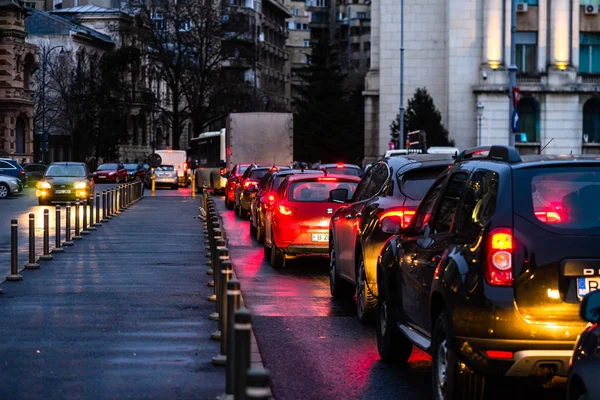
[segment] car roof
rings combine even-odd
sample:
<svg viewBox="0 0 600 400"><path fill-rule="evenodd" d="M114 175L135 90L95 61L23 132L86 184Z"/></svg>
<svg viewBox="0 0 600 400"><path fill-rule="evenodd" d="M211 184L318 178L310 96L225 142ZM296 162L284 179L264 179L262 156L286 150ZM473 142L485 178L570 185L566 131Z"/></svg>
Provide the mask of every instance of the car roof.
<svg viewBox="0 0 600 400"><path fill-rule="evenodd" d="M339 163L325 163L327 164L322 164L318 167L321 168L334 168L338 166L339 165L343 165L343 168L348 168L346 167L353 168L362 169L361 167L355 164Z"/></svg>
<svg viewBox="0 0 600 400"><path fill-rule="evenodd" d="M296 175L292 175L286 178L290 183L294 182L312 180L320 178L323 178L323 176L311 175L298 174ZM340 180L345 181L360 182L361 178L356 176L337 174L330 174L332 173L326 175L327 178L337 178Z"/></svg>
<svg viewBox="0 0 600 400"><path fill-rule="evenodd" d="M420 154L413 153L409 154L400 156L383 158L382 161L384 161L391 165L392 164L398 164L398 165L418 162L422 163L439 161L446 162L454 162L454 157L449 154Z"/></svg>
<svg viewBox="0 0 600 400"><path fill-rule="evenodd" d="M320 170L313 170L307 169L303 170L296 169L292 170L289 170L273 171L273 173L279 175L284 176L289 175L293 175L300 174L298 175L307 174L319 174L324 175L324 172Z"/></svg>
<svg viewBox="0 0 600 400"><path fill-rule="evenodd" d="M62 166L71 165L85 165L85 163L81 162L54 162L49 165L64 165Z"/></svg>
<svg viewBox="0 0 600 400"><path fill-rule="evenodd" d="M405 157L395 157L387 159L381 160L386 163L390 166L396 171L410 167L411 170L416 168L420 168L443 167L451 165L454 163L454 159L451 157L446 158L446 157L439 158L433 157L425 157L418 159L402 159Z"/></svg>

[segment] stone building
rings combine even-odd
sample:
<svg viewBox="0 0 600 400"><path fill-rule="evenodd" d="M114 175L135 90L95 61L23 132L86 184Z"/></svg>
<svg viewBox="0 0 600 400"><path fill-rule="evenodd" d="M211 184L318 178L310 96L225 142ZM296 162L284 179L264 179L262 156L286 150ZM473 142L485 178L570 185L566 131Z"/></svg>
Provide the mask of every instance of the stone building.
<svg viewBox="0 0 600 400"><path fill-rule="evenodd" d="M365 71L369 68L370 64L371 32L370 15L370 0L338 0L336 7L336 37L339 42L341 48L345 53L350 69L357 71Z"/></svg>
<svg viewBox="0 0 600 400"><path fill-rule="evenodd" d="M405 38L404 105L418 87L427 87L443 117L443 121L460 149L479 144L508 144L511 127L508 92L508 68L510 64L511 18L510 1L496 0L476 1L466 0L405 0ZM523 153L536 152L553 139L544 152L548 154L594 152L600 150L600 79L600 17L598 6L586 0L522 0L517 7L517 31L515 39L517 51L517 85L520 90L520 100L518 106L519 122L516 137L516 147ZM396 0L372 0L371 68L365 81L365 163L379 156L387 149L390 136L389 125L399 112L400 92L400 3ZM483 112L478 133L478 103Z"/></svg>
<svg viewBox="0 0 600 400"><path fill-rule="evenodd" d="M37 67L37 50L36 46L26 43L25 39L27 35L24 28L24 23L26 14L22 2L5 0L0 0L0 156L9 157L20 161L33 162L33 131L33 91L31 87L31 75Z"/></svg>

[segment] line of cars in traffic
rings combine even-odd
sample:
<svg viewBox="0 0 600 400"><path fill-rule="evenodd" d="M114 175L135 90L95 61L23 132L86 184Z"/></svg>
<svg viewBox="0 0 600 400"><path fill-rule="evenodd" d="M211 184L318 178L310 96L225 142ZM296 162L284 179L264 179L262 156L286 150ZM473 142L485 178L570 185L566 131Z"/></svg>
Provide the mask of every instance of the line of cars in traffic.
<svg viewBox="0 0 600 400"><path fill-rule="evenodd" d="M358 176L342 175L345 166L312 170L295 170L285 166L238 165L228 177L224 202L242 218L250 218L250 232L264 247L265 257L275 269L284 267L288 259L303 256L329 256L330 293L335 299L355 298L358 318L363 323L374 321L379 355L384 362L407 362L414 345L432 355L432 386L435 399L461 399L468 395L480 398L497 382L513 378L525 378L549 386L566 383L568 399L599 399L600 343L600 251L595 245L600 235L600 171L600 162L594 157L569 155L553 156L520 156L513 147L493 146L470 149L456 155L411 154L379 160Z"/></svg>

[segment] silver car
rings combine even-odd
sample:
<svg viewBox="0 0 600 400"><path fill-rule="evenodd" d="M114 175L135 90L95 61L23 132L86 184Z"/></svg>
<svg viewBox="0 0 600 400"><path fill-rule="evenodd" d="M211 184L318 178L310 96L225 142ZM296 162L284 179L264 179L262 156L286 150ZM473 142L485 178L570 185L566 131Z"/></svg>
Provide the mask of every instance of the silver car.
<svg viewBox="0 0 600 400"><path fill-rule="evenodd" d="M163 185L168 186L172 189L177 190L179 186L179 182L177 172L173 165L162 165L159 167L155 168L155 184L157 187Z"/></svg>
<svg viewBox="0 0 600 400"><path fill-rule="evenodd" d="M19 193L20 189L20 185L19 184L18 179L11 176L5 175L0 175L0 199L6 198L12 194Z"/></svg>

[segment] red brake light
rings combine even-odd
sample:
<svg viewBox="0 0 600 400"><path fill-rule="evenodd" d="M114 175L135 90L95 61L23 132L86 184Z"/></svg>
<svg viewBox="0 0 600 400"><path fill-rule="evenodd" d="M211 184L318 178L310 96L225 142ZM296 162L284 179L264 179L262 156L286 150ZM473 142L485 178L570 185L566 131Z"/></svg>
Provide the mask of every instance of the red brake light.
<svg viewBox="0 0 600 400"><path fill-rule="evenodd" d="M183 166L184 170L187 170L188 169L188 165L187 162L184 162Z"/></svg>
<svg viewBox="0 0 600 400"><path fill-rule="evenodd" d="M496 359L512 359L513 357L513 352L509 351L489 350L485 352L489 358Z"/></svg>
<svg viewBox="0 0 600 400"><path fill-rule="evenodd" d="M384 218L388 217L392 217L394 216L400 218L401 223L401 227L403 228L407 227L410 223L412 219L415 214L415 211L409 210L391 210L393 211L388 211L379 216L380 223Z"/></svg>
<svg viewBox="0 0 600 400"><path fill-rule="evenodd" d="M488 284L495 286L511 286L513 281L512 270L512 261L513 237L511 229L505 228L499 228L490 232L488 235L489 240L486 255L486 280Z"/></svg>
<svg viewBox="0 0 600 400"><path fill-rule="evenodd" d="M23 174L25 174L25 170L19 170L19 174L25 175Z"/></svg>
<svg viewBox="0 0 600 400"><path fill-rule="evenodd" d="M251 186L252 185L256 185L260 182L254 181L245 181L243 185L244 189L245 189Z"/></svg>
<svg viewBox="0 0 600 400"><path fill-rule="evenodd" d="M341 168L345 168L345 165L343 164L338 164L337 163L336 168L341 169Z"/></svg>
<svg viewBox="0 0 600 400"><path fill-rule="evenodd" d="M542 222L549 224L560 223L562 222L562 218L558 212L551 211L549 212L535 212L536 217Z"/></svg>
<svg viewBox="0 0 600 400"><path fill-rule="evenodd" d="M320 177L316 179L320 182L331 182L338 181L338 179L336 178Z"/></svg>
<svg viewBox="0 0 600 400"><path fill-rule="evenodd" d="M296 214L297 210L296 208L288 206L280 205L278 208L278 210L281 215L293 217Z"/></svg>
<svg viewBox="0 0 600 400"><path fill-rule="evenodd" d="M273 195L269 195L267 198L270 203L274 202L275 200L275 196Z"/></svg>
<svg viewBox="0 0 600 400"><path fill-rule="evenodd" d="M274 166L270 168L270 171L278 171L279 169L275 166Z"/></svg>

